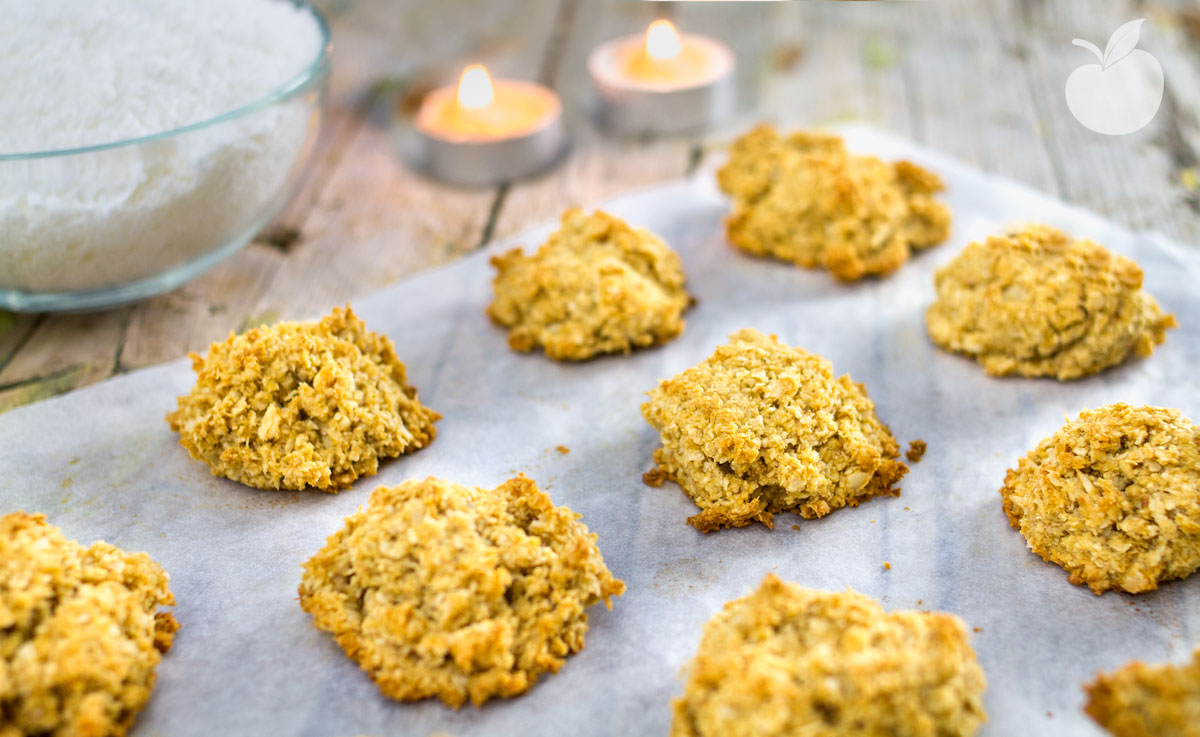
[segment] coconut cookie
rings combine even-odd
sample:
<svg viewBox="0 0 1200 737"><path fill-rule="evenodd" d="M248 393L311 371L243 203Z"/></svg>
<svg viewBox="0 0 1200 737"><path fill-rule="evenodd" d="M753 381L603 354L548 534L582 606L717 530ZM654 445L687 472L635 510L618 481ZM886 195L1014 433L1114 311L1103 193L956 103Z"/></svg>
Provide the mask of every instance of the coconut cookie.
<svg viewBox="0 0 1200 737"><path fill-rule="evenodd" d="M610 574L592 535L569 508L555 506L533 481L520 474L493 490L463 486L432 478L374 490L367 506L345 520L345 524L306 565L299 591L301 607L313 615L315 627L333 634L340 646L368 672L385 695L401 701L436 697L455 709L469 699L476 707L492 697L510 697L526 692L543 672L557 672L569 655L583 649L588 623L585 607L621 594L625 585Z"/></svg>
<svg viewBox="0 0 1200 737"><path fill-rule="evenodd" d="M953 615L935 612L885 611L871 598L851 591L823 592L786 583L769 573L756 592L728 603L706 625L697 656L691 663L683 697L675 701L671 737L844 737L970 737L986 719L982 699L986 683L962 621Z"/></svg>
<svg viewBox="0 0 1200 737"><path fill-rule="evenodd" d="M213 474L261 489L302 489L310 486L331 493L347 487L360 476L375 474L380 459L398 456L428 446L436 436L435 422L441 415L419 403L416 389L407 383L405 365L397 358L391 340L368 330L347 306L313 323L283 322L250 330L211 346L207 357L191 354L197 382L190 394L178 398L178 408L166 419L192 457L208 464Z"/></svg>
<svg viewBox="0 0 1200 737"><path fill-rule="evenodd" d="M969 244L957 258L936 272L937 299L925 314L929 337L940 347L974 357L990 375L1052 376L1060 380L1076 379L1119 364L1130 355L1148 356L1165 337L1165 331L1176 324L1172 315L1164 315L1154 298L1142 290L1143 273L1136 263L1089 240L1077 240L1056 229L1042 225L1031 225L1010 233Z"/></svg>
<svg viewBox="0 0 1200 737"><path fill-rule="evenodd" d="M1150 665L1135 661L1110 674L1099 674L1094 682L1084 687L1089 698L1084 710L1114 737L1200 737L1200 648L1194 650L1191 663L1180 665Z"/></svg>
<svg viewBox="0 0 1200 737"><path fill-rule="evenodd" d="M170 646L178 626L172 615L158 608L175 604L164 570L144 553L128 553L102 541L86 547L66 538L59 529L46 523L44 516L17 512L0 517L0 718L0 735L38 737L80 735L103 737L125 735L150 696L155 680L155 668Z"/></svg>
<svg viewBox="0 0 1200 737"><path fill-rule="evenodd" d="M1087 584L1096 595L1112 588L1134 594L1154 590L1159 582L1186 577L1200 566L1200 430L1174 409L1116 404L1085 411L1027 454L1014 470L1008 470L1002 490L1003 508L1012 526L1019 529L1033 552L1065 569L1073 584Z"/></svg>
<svg viewBox="0 0 1200 737"><path fill-rule="evenodd" d="M856 280L867 275L888 275L907 261L912 251L932 247L948 238L951 219L949 210L932 196L945 188L938 175L909 162L886 163L875 157L849 154L841 138L832 134L800 131L783 138L771 127L763 124L732 144L727 164L718 172L718 183L733 199L733 210L726 222L728 240L736 247L753 254L770 256L809 268L824 267L843 280Z"/></svg>
<svg viewBox="0 0 1200 737"><path fill-rule="evenodd" d="M774 512L794 512L811 519L877 495L899 495L895 484L909 469L898 459L900 448L889 430L878 418L864 387L845 376L835 378L828 360L782 343L753 329L741 330L703 362L657 385L641 408L644 418L660 434L662 446L654 453L656 468L645 476L646 482L656 486L664 479L675 480L702 511L686 521L703 532L760 522L772 528Z"/></svg>
<svg viewBox="0 0 1200 737"><path fill-rule="evenodd" d="M681 316L690 303L680 259L663 241L645 229L634 229L620 219L599 211L589 215L576 208L563 213L560 229L530 257L515 249L491 259L498 272L494 280L495 299L486 311L497 324L509 328L508 343L513 350L527 352L540 346L550 358L558 360L583 360L605 353L625 353L666 342L680 333L685 325Z"/></svg>

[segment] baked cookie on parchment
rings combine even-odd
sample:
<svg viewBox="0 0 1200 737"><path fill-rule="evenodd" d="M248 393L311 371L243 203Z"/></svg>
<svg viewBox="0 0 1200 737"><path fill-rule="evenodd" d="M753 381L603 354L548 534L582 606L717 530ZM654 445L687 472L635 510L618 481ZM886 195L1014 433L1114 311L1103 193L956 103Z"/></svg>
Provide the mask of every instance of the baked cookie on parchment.
<svg viewBox="0 0 1200 737"><path fill-rule="evenodd" d="M491 259L498 273L493 282L495 298L486 311L494 322L509 329L508 346L523 353L541 347L551 359L579 361L601 354L621 353L661 344L680 334L684 326L682 314L692 301L685 289L685 278L679 256L659 238L643 228L634 229L620 219L600 211L589 215L574 207L563 214L560 228L530 257L517 248Z"/></svg>
<svg viewBox="0 0 1200 737"><path fill-rule="evenodd" d="M1173 315L1163 313L1153 297L1142 290L1143 273L1136 263L1092 241L1074 239L1063 232L1045 225L1031 225L969 245L951 262L937 271L935 278L937 298L925 315L930 338L940 347L974 357L989 375L1051 376L1061 380L1077 379L1119 364L1130 355L1147 356L1165 339L1165 331L1176 325Z"/></svg>
<svg viewBox="0 0 1200 737"><path fill-rule="evenodd" d="M848 153L840 136L816 131L799 131L783 137L770 125L761 125L732 143L727 163L718 173L718 185L733 198L733 210L726 222L729 243L749 253L774 257L808 268L824 267L841 280L856 280L869 275L887 275L901 266L914 251L934 246L948 238L951 220L949 209L933 197L945 187L937 175L910 162L885 163L876 157Z"/></svg>
<svg viewBox="0 0 1200 737"><path fill-rule="evenodd" d="M1200 647L1193 651L1191 663L1179 665L1148 665L1136 660L1109 674L1098 674L1096 680L1084 687L1089 699L1084 709L1095 721L1116 737L1200 737Z"/></svg>
<svg viewBox="0 0 1200 737"><path fill-rule="evenodd" d="M117 736L126 734L151 695L162 654L170 649L178 624L170 613L158 609L175 603L165 571L145 553L128 553L102 541L86 547L66 538L59 529L47 523L43 515L17 512L0 517L0 718L0 734L4 737Z"/></svg>
<svg viewBox="0 0 1200 737"><path fill-rule="evenodd" d="M1156 589L1159 582L1184 578L1200 567L1200 429L1173 409L1115 404L1085 411L1042 442L1007 472L1001 493L1004 510L1012 526L1019 529L1033 552L1065 569L1074 584L1087 584L1096 595L1110 589L1139 593Z"/></svg>
<svg viewBox="0 0 1200 737"><path fill-rule="evenodd" d="M197 383L189 394L178 398L178 408L166 419L192 457L206 463L214 474L260 489L301 489L311 487L332 493L347 487L358 477L376 473L380 459L399 456L427 446L435 439L438 413L420 404L416 389L407 383L406 367L396 356L391 340L368 330L349 307L336 309L316 323L281 322L271 326L258 327L211 345L208 356L191 355Z"/></svg>
<svg viewBox="0 0 1200 737"><path fill-rule="evenodd" d="M794 512L811 519L877 495L899 495L895 483L909 470L899 459L899 446L886 425L879 420L864 387L845 376L835 379L830 363L820 356L784 344L751 328L735 333L706 360L661 383L649 393L649 400L641 406L644 418L661 436L661 447L653 453L656 467L643 478L656 487L665 479L676 481L702 511L686 521L703 532L760 522L771 528L774 513Z"/></svg>
<svg viewBox="0 0 1200 737"><path fill-rule="evenodd" d="M307 562L299 590L301 607L312 615L316 628L330 632L349 657L357 661L388 697L403 701L437 697L456 709L468 700L477 706L494 697L510 697L526 692L544 672L557 672L567 656L583 649L588 623L586 607L622 594L625 587L606 568L595 538L570 509L555 506L533 481L520 474L494 489L463 486L431 477L373 491L367 506L346 519L344 527L328 538L326 546Z"/></svg>
<svg viewBox="0 0 1200 737"><path fill-rule="evenodd" d="M962 621L957 616L938 612L884 611L875 600L852 591L828 592L804 588L768 574L756 592L729 603L706 624L696 657L690 665L683 697L674 702L671 737L845 737L970 737L986 719L982 699L986 683Z"/></svg>

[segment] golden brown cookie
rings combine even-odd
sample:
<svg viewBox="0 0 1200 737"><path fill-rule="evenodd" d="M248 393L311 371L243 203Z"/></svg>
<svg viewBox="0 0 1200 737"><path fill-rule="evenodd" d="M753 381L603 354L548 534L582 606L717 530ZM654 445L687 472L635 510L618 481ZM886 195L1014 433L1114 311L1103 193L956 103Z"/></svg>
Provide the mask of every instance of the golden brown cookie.
<svg viewBox="0 0 1200 737"><path fill-rule="evenodd" d="M1084 687L1089 699L1084 711L1115 737L1200 737L1200 647L1193 652L1192 662L1182 665L1149 665L1135 660L1110 674L1098 674L1096 680Z"/></svg>
<svg viewBox="0 0 1200 737"><path fill-rule="evenodd" d="M510 697L526 692L543 672L557 672L567 656L582 649L588 627L585 607L621 594L625 585L610 574L592 535L569 508L555 506L533 481L520 474L493 490L462 486L433 478L375 489L366 508L347 518L344 525L306 565L299 591L301 607L312 614L316 628L332 633L340 646L370 674L385 695L402 701L436 697L456 709L469 699L476 707L492 697Z"/></svg>
<svg viewBox="0 0 1200 737"><path fill-rule="evenodd" d="M178 625L171 614L157 609L175 604L165 571L144 553L128 553L101 541L86 547L66 538L59 529L46 523L44 516L19 512L0 517L0 719L0 734L4 737L124 736L149 698L155 682L155 668L172 643Z"/></svg>
<svg viewBox="0 0 1200 737"><path fill-rule="evenodd" d="M395 457L427 446L436 436L435 422L441 415L420 403L416 389L407 383L406 370L387 337L368 331L362 321L349 308L339 309L315 323L282 322L268 327L258 327L211 346L207 357L191 354L197 382L190 394L178 398L178 408L166 419L192 457L208 464L213 474L261 489L302 489L310 486L331 493L347 487L358 477L376 473L380 458Z"/></svg>
<svg viewBox="0 0 1200 737"><path fill-rule="evenodd" d="M1132 353L1147 357L1176 323L1172 315L1164 315L1153 298L1142 289L1143 273L1136 263L1089 240L1075 240L1063 232L1044 225L1031 225L1004 235L969 244L953 261L938 270L934 279L938 297L926 313L926 325L932 341L943 348L972 356L992 375L1051 376L1061 380L1080 378L1121 363Z"/></svg>
<svg viewBox="0 0 1200 737"><path fill-rule="evenodd" d="M894 485L909 469L898 459L899 447L886 425L880 422L863 386L845 376L834 378L830 363L823 357L784 345L776 338L748 328L731 335L731 343L719 347L707 360L657 385L641 408L644 418L660 433L662 446L653 454L657 468L644 478L651 485L674 479L703 511L686 521L703 532L761 522L771 528L773 513L794 512L811 519L877 495L899 495Z"/></svg>
<svg viewBox="0 0 1200 737"><path fill-rule="evenodd" d="M934 246L948 238L951 219L949 209L932 198L945 187L937 175L905 160L890 165L875 157L848 154L841 138L828 133L800 131L783 138L770 126L762 124L732 144L727 164L718 172L718 183L733 199L733 211L726 223L728 240L736 247L753 254L772 256L807 268L824 267L842 280L855 280L868 275L887 275L907 261L912 251Z"/></svg>
<svg viewBox="0 0 1200 737"><path fill-rule="evenodd" d="M663 241L645 229L633 229L620 219L599 211L589 216L576 207L564 212L560 228L530 257L515 249L491 259L498 272L493 284L496 297L486 311L495 322L510 329L508 343L513 350L525 352L541 346L548 357L558 360L583 360L605 353L625 353L666 342L680 333L685 325L681 315L690 303L680 259Z"/></svg>
<svg viewBox="0 0 1200 737"><path fill-rule="evenodd" d="M1019 529L1033 552L1066 569L1073 584L1087 584L1096 595L1113 588L1135 594L1156 589L1159 582L1186 577L1200 566L1200 430L1174 409L1114 404L1083 412L1021 459L1016 470L1008 470L1001 493L1004 510L1012 526Z"/></svg>
<svg viewBox="0 0 1200 737"><path fill-rule="evenodd" d="M754 593L730 602L706 624L696 659L691 663L683 697L675 701L671 737L846 737L970 737L986 719L982 701L986 681L960 618L939 612L885 611L873 599L853 591L827 592L803 588L769 574Z"/></svg>

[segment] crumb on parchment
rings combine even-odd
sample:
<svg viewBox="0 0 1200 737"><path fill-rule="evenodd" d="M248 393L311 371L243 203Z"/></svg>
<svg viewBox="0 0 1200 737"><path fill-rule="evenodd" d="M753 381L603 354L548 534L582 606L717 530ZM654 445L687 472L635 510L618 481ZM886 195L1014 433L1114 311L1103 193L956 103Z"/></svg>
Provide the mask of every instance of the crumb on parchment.
<svg viewBox="0 0 1200 737"><path fill-rule="evenodd" d="M905 453L905 457L909 462L916 463L922 459L927 449L927 445L925 441L917 439L910 442L910 446Z"/></svg>
<svg viewBox="0 0 1200 737"><path fill-rule="evenodd" d="M644 484L651 487L661 487L666 480L668 480L668 475L660 467L656 467L642 474L642 479Z"/></svg>

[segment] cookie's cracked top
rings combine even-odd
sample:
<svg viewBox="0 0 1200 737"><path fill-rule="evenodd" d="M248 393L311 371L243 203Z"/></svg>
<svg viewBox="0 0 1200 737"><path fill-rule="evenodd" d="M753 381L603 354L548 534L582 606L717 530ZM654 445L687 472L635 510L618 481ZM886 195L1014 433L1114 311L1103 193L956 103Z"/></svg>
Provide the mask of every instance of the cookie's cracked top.
<svg viewBox="0 0 1200 737"><path fill-rule="evenodd" d="M658 475L676 481L703 511L687 521L702 532L760 521L771 526L773 513L791 511L811 519L875 495L899 494L894 485L908 468L898 460L899 445L877 416L863 386L845 376L835 378L828 360L782 343L776 338L748 328L737 333L702 363L658 384L641 408L646 421L660 432L662 447L654 453Z"/></svg>
<svg viewBox="0 0 1200 737"><path fill-rule="evenodd" d="M316 323L283 322L267 327L258 327L211 346L208 356L191 355L198 382L189 394L178 398L178 409L166 419L192 457L208 464L213 473L260 489L300 489L311 487L333 492L346 487L359 476L375 474L380 458L394 457L427 446L437 434L433 423L441 416L420 403L416 389L407 383L406 370L387 337L368 331L362 321L349 308L337 309Z"/></svg>
<svg viewBox="0 0 1200 737"><path fill-rule="evenodd" d="M169 649L178 626L171 614L157 610L175 603L164 570L144 553L128 553L101 541L86 547L66 538L59 529L46 523L44 516L17 512L0 518L0 718L0 734L6 737L63 735L124 736L150 696L161 655Z"/></svg>
<svg viewBox="0 0 1200 737"><path fill-rule="evenodd" d="M1159 582L1185 577L1200 567L1200 430L1174 409L1116 404L1085 411L1023 457L1015 470L1008 470L1002 490L1003 506L1012 526L1019 529L1034 552L1066 569L1073 584L1087 584L1096 594L1114 588L1134 594L1155 589Z"/></svg>
<svg viewBox="0 0 1200 737"><path fill-rule="evenodd" d="M944 188L939 176L907 161L888 164L875 157L848 154L841 138L832 134L800 131L783 138L769 125L761 125L733 143L727 164L718 173L718 183L734 200L733 211L726 223L729 242L750 253L771 256L810 268L822 266L844 281L891 273L907 261L912 251L936 245L948 237L951 219L949 210L932 196Z"/></svg>
<svg viewBox="0 0 1200 737"><path fill-rule="evenodd" d="M341 647L367 671L386 695L403 701L436 697L456 708L469 699L476 706L493 697L510 697L527 691L544 671L556 672L569 654L582 650L587 627L586 607L621 594L625 587L606 568L595 538L568 507L558 507L527 477L518 476L492 490L455 484L433 478L375 489L366 508L347 518L345 524L307 564L299 591L301 606L313 615L315 626L333 634Z"/></svg>
<svg viewBox="0 0 1200 737"><path fill-rule="evenodd" d="M498 272L494 280L495 299L488 308L488 314L496 323L509 328L508 343L516 351L530 351L540 346L550 358L558 360L582 360L604 353L624 353L662 343L678 335L685 325L681 315L690 303L680 259L663 241L645 229L634 229L618 218L599 211L589 215L574 207L563 214L561 227L530 257L517 248L491 260Z"/></svg>
<svg viewBox="0 0 1200 737"><path fill-rule="evenodd" d="M785 583L770 573L754 593L730 602L707 623L695 660L691 663L683 697L675 701L671 737L781 737L804 734L813 737L970 737L985 719L982 700L986 682L961 620L943 612L885 611L871 598L851 591L823 592Z"/></svg>
<svg viewBox="0 0 1200 737"><path fill-rule="evenodd" d="M974 357L990 375L1051 376L1063 380L1079 378L1121 363L1131 353L1147 357L1175 323L1172 315L1164 315L1155 300L1142 289L1143 273L1136 263L1090 240L1079 240L1046 225L1029 225L1013 232L969 244L955 260L938 270L935 279L937 298L925 316L930 338L941 347Z"/></svg>
<svg viewBox="0 0 1200 737"><path fill-rule="evenodd" d="M1149 665L1135 660L1110 674L1099 674L1095 681L1085 687L1089 699L1084 710L1114 737L1200 737L1200 647L1193 651L1191 662L1180 665Z"/></svg>

